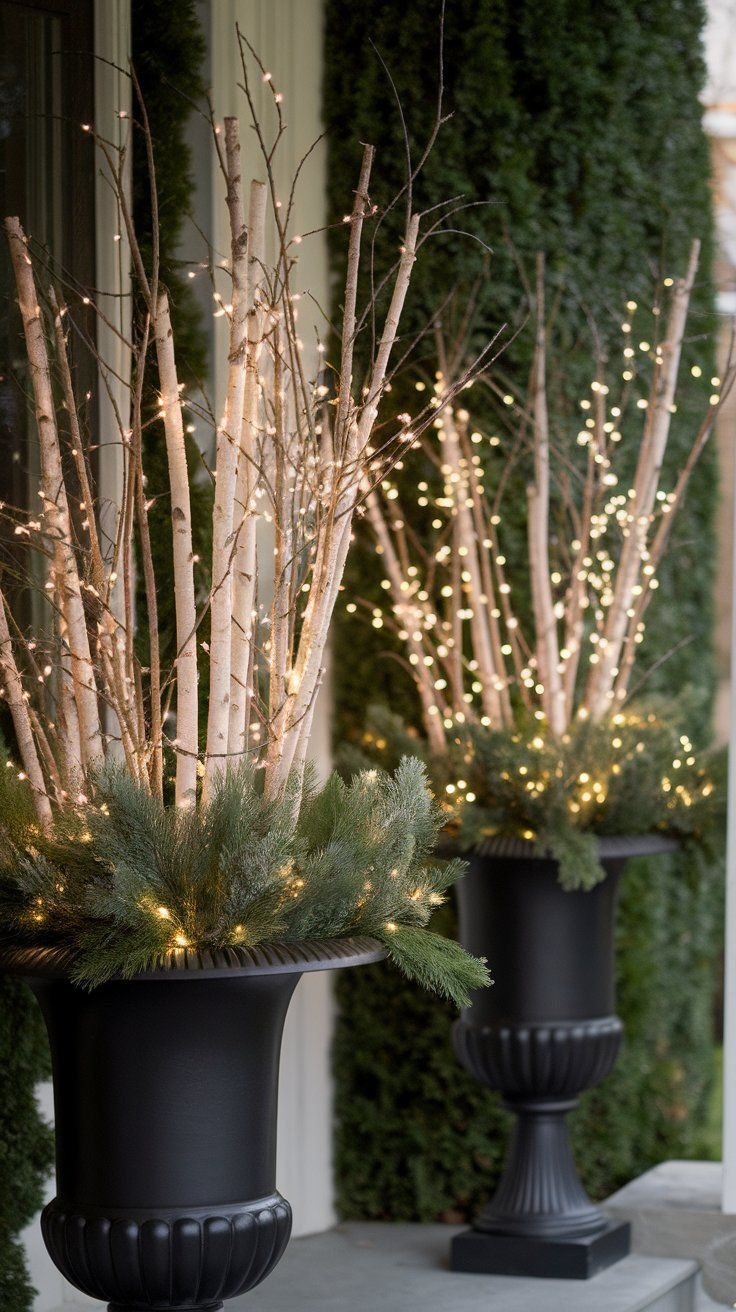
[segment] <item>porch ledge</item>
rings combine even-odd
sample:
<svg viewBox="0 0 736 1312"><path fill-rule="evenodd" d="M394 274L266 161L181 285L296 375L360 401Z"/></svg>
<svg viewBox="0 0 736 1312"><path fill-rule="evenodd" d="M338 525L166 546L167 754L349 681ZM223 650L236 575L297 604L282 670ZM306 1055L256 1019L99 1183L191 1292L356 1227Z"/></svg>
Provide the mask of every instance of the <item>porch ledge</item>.
<svg viewBox="0 0 736 1312"><path fill-rule="evenodd" d="M350 1223L319 1236L294 1240L270 1279L246 1296L227 1305L234 1312L286 1312L295 1307L301 1312L425 1312L573 1312L667 1312L691 1312L695 1309L697 1264L693 1261L632 1256L588 1281L544 1280L449 1273L447 1266L450 1240L458 1228L442 1225L422 1225Z"/></svg>

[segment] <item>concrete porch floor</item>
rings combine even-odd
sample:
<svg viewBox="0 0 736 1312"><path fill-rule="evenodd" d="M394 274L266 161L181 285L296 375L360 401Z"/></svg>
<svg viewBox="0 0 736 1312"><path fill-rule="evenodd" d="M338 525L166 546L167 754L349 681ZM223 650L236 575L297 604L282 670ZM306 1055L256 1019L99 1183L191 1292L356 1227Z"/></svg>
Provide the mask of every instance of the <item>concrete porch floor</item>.
<svg viewBox="0 0 736 1312"><path fill-rule="evenodd" d="M294 1241L271 1278L248 1296L229 1305L234 1312L355 1312L473 1312L644 1312L645 1308L658 1312L703 1312L710 1304L697 1302L697 1267L694 1261L633 1256L589 1281L555 1281L453 1274L447 1268L449 1242L456 1229L445 1225L403 1225L351 1223L320 1236Z"/></svg>
<svg viewBox="0 0 736 1312"><path fill-rule="evenodd" d="M700 1293L696 1261L634 1255L589 1281L555 1281L453 1274L447 1270L449 1241L456 1228L443 1225L407 1225L350 1223L318 1236L293 1240L280 1264L264 1284L245 1297L227 1302L225 1312L704 1312L717 1307ZM83 1308L66 1304L57 1312L102 1312L102 1305L86 1301Z"/></svg>

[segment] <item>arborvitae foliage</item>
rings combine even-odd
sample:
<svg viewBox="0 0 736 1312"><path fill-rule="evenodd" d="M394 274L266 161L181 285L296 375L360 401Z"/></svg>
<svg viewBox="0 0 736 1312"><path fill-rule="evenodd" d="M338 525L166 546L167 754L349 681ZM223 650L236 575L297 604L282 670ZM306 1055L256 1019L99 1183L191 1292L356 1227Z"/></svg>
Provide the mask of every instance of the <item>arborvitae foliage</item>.
<svg viewBox="0 0 736 1312"><path fill-rule="evenodd" d="M221 778L208 805L189 809L163 806L121 768L104 770L93 783L93 796L86 804L60 812L50 833L27 819L25 789L20 794L10 771L1 776L3 853L0 865L0 929L6 940L65 946L74 951L73 979L92 987L116 975L131 976L179 949L254 947L259 944L364 935L376 937L407 976L464 1006L471 990L489 982L485 966L450 941L427 930L430 915L462 871L461 863L432 861L430 855L443 819L428 790L424 766L405 757L393 774L371 768L345 782L335 774L319 790L306 781L301 803L295 777L275 802L264 798L262 774L246 766Z"/></svg>
<svg viewBox="0 0 736 1312"><path fill-rule="evenodd" d="M456 192L489 205L463 213L451 226L482 233L493 254L460 236L434 237L414 287L421 312L434 310L452 289L485 272L475 330L479 342L504 323L522 325L526 305L516 258L531 277L535 251L544 250L567 371L553 401L559 415L569 416L590 387L590 320L604 340L618 331L627 299L651 305L651 279L683 273L689 239L700 236L705 248L683 368L700 363L702 380L676 418L669 457L673 471L681 464L684 438L698 422L714 371L710 334L712 299L709 274L712 245L708 149L701 125L703 0L613 0L455 0L447 5L445 55L446 110L453 111L425 171L419 205ZM471 1207L491 1186L501 1144L491 1099L460 1072L449 1047L446 1013L383 969L383 1004L348 978L341 981L342 1018L338 1035L339 1176L342 1214L428 1219ZM588 1098L585 1163L599 1194L665 1156L693 1154L712 1054L708 1013L712 991L715 885L681 857L631 866L620 914L619 1009L629 1030L625 1051L613 1076ZM327 0L325 106L330 156L328 175L334 220L355 174L361 140L377 144L388 186L400 186L405 159L393 90L369 44L372 39L391 67L411 136L423 143L435 108L439 0L406 0L399 19L391 0ZM696 742L706 733L713 685L711 637L715 451L699 467L673 540L642 655L644 667L677 648L647 683L647 692L690 690L698 704L697 719L686 726ZM415 693L385 634L343 615L336 636L334 669L342 735L360 736L366 701L383 700L410 717ZM372 543L355 553L345 591L385 604ZM527 384L533 332L527 326L502 358L511 385ZM397 234L387 223L378 261L392 259ZM368 1088L376 1114L368 1114L357 1092ZM390 1032L381 1019L389 1007L394 1020ZM411 395L402 395L396 409L410 408Z"/></svg>
<svg viewBox="0 0 736 1312"><path fill-rule="evenodd" d="M173 5L164 0L132 0L133 59L152 133L160 223L160 277L168 291L181 380L188 390L202 384L207 375L207 337L195 297L176 254L191 207L194 184L193 164L185 130L194 105L206 92L202 77L206 48L194 0L185 0ZM166 447L162 422L154 420L145 431L144 463L147 475L147 497L155 502L148 516L156 571L161 655L165 667L173 659L175 627L172 550ZM210 531L212 493L193 439L188 445L194 549L205 560ZM134 220L141 249L148 268L151 252L150 184L143 137L136 135L133 159ZM148 651L145 595L142 580L139 588L137 637L142 660L146 664ZM157 414L157 375L152 355L143 402L149 418ZM208 582L203 576L199 583L205 592Z"/></svg>
<svg viewBox="0 0 736 1312"><path fill-rule="evenodd" d="M37 1082L48 1075L48 1051L43 1024L37 1005L26 985L9 979L0 979L0 1050L3 1054L0 1070L0 1304L5 1312L28 1312L33 1303L33 1292L18 1235L43 1204L44 1187L53 1159L53 1133L40 1117L35 1094Z"/></svg>

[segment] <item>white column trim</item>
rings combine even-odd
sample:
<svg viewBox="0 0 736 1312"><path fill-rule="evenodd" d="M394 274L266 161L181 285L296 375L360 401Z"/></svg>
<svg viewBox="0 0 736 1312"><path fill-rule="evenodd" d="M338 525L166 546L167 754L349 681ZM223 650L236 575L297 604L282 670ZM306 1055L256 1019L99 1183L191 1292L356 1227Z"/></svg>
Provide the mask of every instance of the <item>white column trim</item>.
<svg viewBox="0 0 736 1312"><path fill-rule="evenodd" d="M722 1208L725 1213L736 1213L736 604L732 616L731 665L731 718L728 778L728 829L726 867L725 952L724 1004L723 1141L722 1148L723 1168ZM736 587L736 512L734 518L734 544L732 590Z"/></svg>
<svg viewBox="0 0 736 1312"><path fill-rule="evenodd" d="M97 409L99 441L98 488L102 534L114 542L124 483L124 456L115 408L124 417L129 412L129 392L125 382L130 378L131 358L129 346L132 316L129 246L117 198L112 189L104 157L99 149L96 154L95 195L95 267L100 309L108 322L97 319L96 334L98 355L108 371L108 389L99 378ZM131 120L132 99L130 78L125 71L129 66L131 49L130 0L94 0L95 43L95 131L118 148L127 146L125 183L130 189L133 142ZM121 605L120 588L113 604Z"/></svg>
<svg viewBox="0 0 736 1312"><path fill-rule="evenodd" d="M728 779L724 954L724 1029L722 1158L723 1164L721 1207L724 1213L736 1214L736 604L732 604L731 631L730 719ZM714 104L707 108L703 117L704 132L714 141L736 140L736 112L727 105ZM720 208L716 203L716 215L719 243L723 260L730 264L734 256L729 246L729 230L727 218L731 210L730 204ZM736 309L736 292L724 287L717 291L716 308L722 316L733 316ZM731 588L732 602L736 591L736 498L732 498L732 520L734 527L732 554Z"/></svg>

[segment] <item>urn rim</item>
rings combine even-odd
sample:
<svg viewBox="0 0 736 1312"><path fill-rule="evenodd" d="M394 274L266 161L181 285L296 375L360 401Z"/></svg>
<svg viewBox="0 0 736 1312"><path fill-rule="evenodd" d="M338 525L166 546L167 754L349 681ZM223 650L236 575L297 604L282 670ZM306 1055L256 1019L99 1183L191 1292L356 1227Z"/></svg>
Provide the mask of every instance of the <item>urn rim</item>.
<svg viewBox="0 0 736 1312"><path fill-rule="evenodd" d="M595 836L597 840L598 857L602 860L625 860L640 857L672 853L679 850L681 843L675 834L663 832L652 832L647 834ZM494 835L487 838L472 848L461 853L466 858L473 856L501 859L518 859L526 861L556 861L554 853L532 840L509 835Z"/></svg>
<svg viewBox="0 0 736 1312"><path fill-rule="evenodd" d="M256 977L307 973L376 963L386 958L386 949L379 941L367 936L341 936L335 938L265 943L252 947L226 947L218 949L178 948L160 958L149 968L129 976L115 975L108 983L125 982L179 981L227 978ZM76 951L68 946L43 946L6 943L0 946L0 972L36 979L68 979L76 962Z"/></svg>

